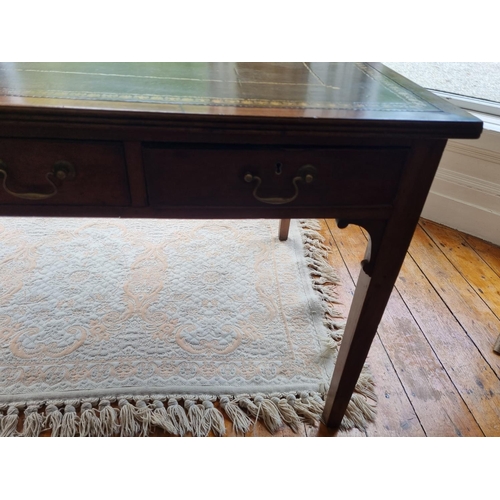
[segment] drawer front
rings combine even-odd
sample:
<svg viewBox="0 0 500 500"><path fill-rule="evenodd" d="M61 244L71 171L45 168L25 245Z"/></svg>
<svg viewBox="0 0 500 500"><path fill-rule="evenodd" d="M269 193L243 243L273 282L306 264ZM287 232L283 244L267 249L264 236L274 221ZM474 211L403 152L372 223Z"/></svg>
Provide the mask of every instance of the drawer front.
<svg viewBox="0 0 500 500"><path fill-rule="evenodd" d="M122 143L106 142L64 141L16 139L0 139L0 204L86 205L101 206L126 206L130 204L130 198Z"/></svg>
<svg viewBox="0 0 500 500"><path fill-rule="evenodd" d="M242 148L220 149L188 147L169 148L158 145L145 145L143 155L150 204L159 207L190 206L249 207L274 205L304 207L359 205L390 205L395 197L401 173L408 153L407 149L370 148L364 149L345 148L325 149L249 149Z"/></svg>

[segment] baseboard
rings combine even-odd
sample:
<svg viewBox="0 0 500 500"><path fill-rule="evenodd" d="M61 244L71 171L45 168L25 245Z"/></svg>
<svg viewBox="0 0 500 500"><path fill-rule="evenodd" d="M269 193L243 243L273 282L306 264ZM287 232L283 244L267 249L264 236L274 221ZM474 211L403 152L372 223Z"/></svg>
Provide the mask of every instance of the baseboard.
<svg viewBox="0 0 500 500"><path fill-rule="evenodd" d="M493 148L489 132L478 141L450 141L445 151L422 214L423 217L491 242L500 246L500 151L497 150L498 134Z"/></svg>
<svg viewBox="0 0 500 500"><path fill-rule="evenodd" d="M500 213L486 210L483 207L469 204L459 200L445 196L442 194L431 191L429 195L422 214L422 217L439 223L477 237L500 246Z"/></svg>

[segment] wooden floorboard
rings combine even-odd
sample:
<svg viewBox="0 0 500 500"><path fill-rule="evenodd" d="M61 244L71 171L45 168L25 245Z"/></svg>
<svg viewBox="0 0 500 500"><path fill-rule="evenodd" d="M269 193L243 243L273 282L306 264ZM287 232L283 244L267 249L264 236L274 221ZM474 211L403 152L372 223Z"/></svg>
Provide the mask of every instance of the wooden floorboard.
<svg viewBox="0 0 500 500"><path fill-rule="evenodd" d="M500 279L500 247L492 245L480 239L470 235L462 234L462 236L466 242L470 245L483 260L489 265Z"/></svg>
<svg viewBox="0 0 500 500"><path fill-rule="evenodd" d="M484 358L496 373L500 375L500 357L491 350L500 332L500 322L496 314L491 309L435 243L429 237L422 227L418 227L409 250L416 263L429 280L438 294L476 346ZM422 222L424 228L426 223Z"/></svg>
<svg viewBox="0 0 500 500"><path fill-rule="evenodd" d="M430 222L423 221L422 228L430 238L443 253L461 276L472 288L475 292L498 318L500 314L496 314L500 309L500 291L498 285L499 276L495 271L467 242L465 238L458 232L443 226ZM500 266L500 261L491 260L494 267Z"/></svg>

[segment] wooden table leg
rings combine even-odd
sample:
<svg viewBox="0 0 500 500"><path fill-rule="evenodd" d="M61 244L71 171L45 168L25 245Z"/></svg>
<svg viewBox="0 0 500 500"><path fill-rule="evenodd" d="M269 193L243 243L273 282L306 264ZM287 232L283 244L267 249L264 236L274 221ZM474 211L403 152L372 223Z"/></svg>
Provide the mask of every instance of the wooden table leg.
<svg viewBox="0 0 500 500"><path fill-rule="evenodd" d="M280 220L279 233L279 240L282 241L286 241L288 237L289 230L290 224L290 219L282 219Z"/></svg>
<svg viewBox="0 0 500 500"><path fill-rule="evenodd" d="M394 231L391 231L391 221L357 220L351 222L363 227L369 232L370 236L350 310L325 405L323 420L328 427L339 427L362 369L391 293L396 278L405 257L407 246L398 234L397 245L390 241L395 238ZM337 223L340 228L346 227L350 221L338 220Z"/></svg>
<svg viewBox="0 0 500 500"><path fill-rule="evenodd" d="M393 215L387 220L338 220L339 227L345 227L352 222L363 227L370 233L370 240L357 284L331 383L326 399L323 420L328 427L335 428L339 427L355 387L406 254L445 145L447 141L432 141L427 144L423 143L414 148L408 160L406 169L402 176L399 195L395 201ZM426 169L419 168L424 164L428 165Z"/></svg>
<svg viewBox="0 0 500 500"><path fill-rule="evenodd" d="M323 421L328 427L337 428L342 420L364 364L381 318L392 289L392 282L381 286L376 277L371 277L361 270L335 367L329 391L327 395L323 417Z"/></svg>

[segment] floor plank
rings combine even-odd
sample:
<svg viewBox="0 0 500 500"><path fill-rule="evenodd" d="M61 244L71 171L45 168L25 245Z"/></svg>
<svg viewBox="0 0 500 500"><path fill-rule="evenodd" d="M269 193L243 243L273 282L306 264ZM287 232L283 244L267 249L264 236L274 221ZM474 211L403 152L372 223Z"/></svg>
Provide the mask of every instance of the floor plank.
<svg viewBox="0 0 500 500"><path fill-rule="evenodd" d="M478 295L473 288L429 237L422 227L418 227L413 238L410 248L415 262L427 277L438 294L477 347L481 354L497 375L500 375L500 356L493 352L493 346L500 332L500 322L498 318ZM425 227L426 222L422 220L422 226Z"/></svg>
<svg viewBox="0 0 500 500"><path fill-rule="evenodd" d="M396 286L404 301L433 351L437 357L481 429L487 435L495 435L500 433L500 380L452 313L441 299L429 281L414 262L413 258L407 258L399 275ZM412 257L416 250L411 247Z"/></svg>
<svg viewBox="0 0 500 500"><path fill-rule="evenodd" d="M466 241L459 232L455 231L444 226L427 221L422 221L422 227L427 234L441 250L452 264L453 264L457 271L469 284L498 318L500 314L495 314L496 310L500 313L500 301L499 276Z"/></svg>
<svg viewBox="0 0 500 500"><path fill-rule="evenodd" d="M491 244L485 241L473 236L462 233L460 233L465 240L481 257L490 267L494 270L498 277L500 277L500 247Z"/></svg>

